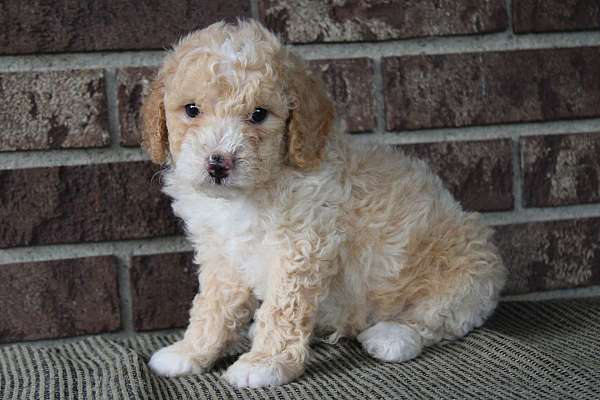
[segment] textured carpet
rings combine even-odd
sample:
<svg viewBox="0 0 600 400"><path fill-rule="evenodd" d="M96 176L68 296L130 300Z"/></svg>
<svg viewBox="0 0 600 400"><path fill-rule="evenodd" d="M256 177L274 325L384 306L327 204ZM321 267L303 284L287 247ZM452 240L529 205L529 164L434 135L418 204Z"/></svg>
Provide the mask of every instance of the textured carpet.
<svg viewBox="0 0 600 400"><path fill-rule="evenodd" d="M97 337L46 348L18 345L0 347L0 399L226 399L231 398L254 399L470 399L600 399L600 298L563 301L503 303L491 320L462 340L429 348L417 359L399 364L379 362L366 355L355 341L342 341L338 345L314 344L312 358L307 366L305 375L295 382L280 387L236 390L220 379L220 375L236 357L225 357L210 373L180 378L158 378L149 371L146 364L152 352L178 339L179 335L140 335L133 339L118 340Z"/></svg>

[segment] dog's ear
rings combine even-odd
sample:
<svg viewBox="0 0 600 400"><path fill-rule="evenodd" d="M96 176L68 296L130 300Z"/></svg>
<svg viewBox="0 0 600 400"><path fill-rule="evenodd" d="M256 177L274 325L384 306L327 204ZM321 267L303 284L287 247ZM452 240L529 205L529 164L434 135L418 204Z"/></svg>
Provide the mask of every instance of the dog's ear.
<svg viewBox="0 0 600 400"><path fill-rule="evenodd" d="M168 154L168 140L164 100L164 84L160 74L151 84L150 92L145 96L141 110L142 146L154 163L161 164L166 161Z"/></svg>
<svg viewBox="0 0 600 400"><path fill-rule="evenodd" d="M290 119L288 123L288 156L290 164L303 169L310 169L318 167L323 155L328 136L331 130L335 114L335 109L333 103L328 97L323 84L321 80L310 74L306 67L300 60L296 59L289 71L288 83L292 98Z"/></svg>

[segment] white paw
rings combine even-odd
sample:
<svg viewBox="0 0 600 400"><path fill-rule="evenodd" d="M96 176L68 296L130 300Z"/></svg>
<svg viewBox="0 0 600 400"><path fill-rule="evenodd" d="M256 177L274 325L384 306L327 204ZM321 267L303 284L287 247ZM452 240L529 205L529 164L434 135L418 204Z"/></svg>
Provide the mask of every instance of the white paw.
<svg viewBox="0 0 600 400"><path fill-rule="evenodd" d="M361 343L364 349L372 356L383 361L394 362L399 362L409 360L418 356L421 352L423 346L421 337L418 332L408 326L395 322L383 321L367 329L357 336L357 340Z"/></svg>
<svg viewBox="0 0 600 400"><path fill-rule="evenodd" d="M260 363L254 363L238 360L227 369L223 376L230 384L239 388L248 387L255 388L259 387L280 385L286 383L283 378L277 366Z"/></svg>
<svg viewBox="0 0 600 400"><path fill-rule="evenodd" d="M158 375L168 377L173 377L198 373L202 372L203 368L193 359L191 351L181 344L181 342L179 342L162 349L153 354L148 364L152 371Z"/></svg>

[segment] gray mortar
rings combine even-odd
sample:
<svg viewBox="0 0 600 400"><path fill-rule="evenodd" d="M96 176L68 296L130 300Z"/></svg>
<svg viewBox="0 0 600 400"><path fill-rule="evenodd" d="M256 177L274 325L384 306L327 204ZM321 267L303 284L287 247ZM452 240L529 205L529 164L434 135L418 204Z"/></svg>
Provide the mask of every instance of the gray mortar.
<svg viewBox="0 0 600 400"><path fill-rule="evenodd" d="M110 69L106 69L104 73L106 90L108 114L108 122L111 141L110 148L118 151L121 149L120 142L120 129L118 107L117 102L118 94L116 73L116 69L112 68Z"/></svg>
<svg viewBox="0 0 600 400"><path fill-rule="evenodd" d="M556 299L581 298L600 296L600 286L593 286L589 287L583 288L566 289L550 291L529 293L520 295L506 296L501 299L503 301L540 301Z"/></svg>
<svg viewBox="0 0 600 400"><path fill-rule="evenodd" d="M476 36L438 37L375 42L333 43L300 44L291 46L297 53L308 59L317 59L367 57L375 59L392 56L500 51L535 49L568 48L594 46L600 46L600 30L579 32L527 34L515 35L509 32L505 32ZM0 71L21 71L87 68L116 68L130 66L158 66L165 55L164 51L153 50L148 51L99 52L91 53L67 53L9 56L0 56Z"/></svg>
<svg viewBox="0 0 600 400"><path fill-rule="evenodd" d="M115 255L122 258L127 258L133 255L141 255L172 252L190 251L191 247L185 238L177 236L178 237L168 237L131 240L52 245L37 246L29 247L19 247L0 250L0 264L14 263L32 261L42 261L86 257L109 255Z"/></svg>
<svg viewBox="0 0 600 400"><path fill-rule="evenodd" d="M373 86L374 86L372 95L374 100L374 105L376 117L376 127L373 132L365 134L356 135L352 135L353 138L362 137L368 140L370 136L371 143L373 143L372 133L385 132L385 114L384 93L383 86L382 67L381 58L375 58L373 61Z"/></svg>
<svg viewBox="0 0 600 400"><path fill-rule="evenodd" d="M258 0L250 0L250 13L251 17L258 20L259 18L259 11Z"/></svg>
<svg viewBox="0 0 600 400"><path fill-rule="evenodd" d="M514 138L511 140L512 146L512 163L513 185L514 209L516 212L523 210L522 189L522 183L520 148L520 143L518 138Z"/></svg>

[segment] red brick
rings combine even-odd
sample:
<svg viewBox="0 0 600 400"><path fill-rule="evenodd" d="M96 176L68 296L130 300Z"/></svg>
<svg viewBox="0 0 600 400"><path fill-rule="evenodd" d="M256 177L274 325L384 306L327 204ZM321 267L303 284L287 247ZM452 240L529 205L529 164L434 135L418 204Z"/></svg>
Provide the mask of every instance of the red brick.
<svg viewBox="0 0 600 400"><path fill-rule="evenodd" d="M2 129L0 136L0 151L89 147L100 147L108 145L110 140L107 125L107 110L104 75L101 70L70 70L66 71L24 72L0 73L0 91L2 98L0 105L0 125Z"/></svg>
<svg viewBox="0 0 600 400"><path fill-rule="evenodd" d="M525 206L537 207L600 202L600 149L600 133L585 134L557 135L524 137L520 139L523 177L523 200Z"/></svg>
<svg viewBox="0 0 600 400"><path fill-rule="evenodd" d="M198 291L198 279L196 273L197 268L193 263L193 253L173 253L139 256L132 257L130 274L132 289L133 322L136 331L177 328L186 326L189 318L189 312L194 296Z"/></svg>
<svg viewBox="0 0 600 400"><path fill-rule="evenodd" d="M366 41L482 33L504 31L507 27L507 14L504 1L496 0L424 0L361 1L355 0L336 2L327 2L316 0L289 1L285 0L259 0L259 12L261 20L271 29L281 34L286 41L302 43L313 42L333 42Z"/></svg>
<svg viewBox="0 0 600 400"><path fill-rule="evenodd" d="M440 176L450 191L465 209L480 211L504 211L513 209L512 171L511 140L490 140L488 141L456 142L448 142L406 145L401 146L405 153L428 162L433 171Z"/></svg>
<svg viewBox="0 0 600 400"><path fill-rule="evenodd" d="M585 219L530 223L501 226L496 227L496 233L495 237L504 261L510 272L510 276L505 290L506 294L513 294L587 286L600 284L600 218L595 218Z"/></svg>
<svg viewBox="0 0 600 400"><path fill-rule="evenodd" d="M311 61L310 65L315 72L320 74L325 83L329 93L336 105L336 110L340 117L345 121L350 132L359 132L372 131L376 125L374 107L372 95L373 81L373 61L364 57L354 59L320 60Z"/></svg>
<svg viewBox="0 0 600 400"><path fill-rule="evenodd" d="M600 3L596 0L513 0L512 6L513 10L513 28L516 33L548 32L557 31L567 31L596 29L600 29Z"/></svg>
<svg viewBox="0 0 600 400"><path fill-rule="evenodd" d="M537 50L397 57L383 59L383 77L387 130L395 130L492 124L501 123L569 119L600 116L600 76L597 72L600 68L600 47Z"/></svg>
<svg viewBox="0 0 600 400"><path fill-rule="evenodd" d="M114 331L120 328L120 316L117 277L117 267L115 258L110 256L0 265L0 342L4 342L62 337Z"/></svg>
<svg viewBox="0 0 600 400"><path fill-rule="evenodd" d="M10 170L0 171L0 221L0 248L31 245L129 239L179 234L178 224L171 212L168 198L160 193L160 177L155 177L157 169L148 162L121 163Z"/></svg>
<svg viewBox="0 0 600 400"><path fill-rule="evenodd" d="M75 2L68 0L59 0L52 2L37 0L29 1L7 0L2 3L0 18L0 54L15 54L49 52L61 52L134 49L161 49L169 46L184 34L223 19L233 20L237 17L250 16L250 5L248 0L232 0L225 2L205 0L196 1L188 0L169 0L148 2L127 0L115 1L110 0Z"/></svg>
<svg viewBox="0 0 600 400"><path fill-rule="evenodd" d="M157 72L157 68L149 67L132 67L119 70L117 74L118 90L118 97L117 97L120 127L120 143L125 146L139 146L141 137L139 114L144 94L146 95L150 83L154 78Z"/></svg>

